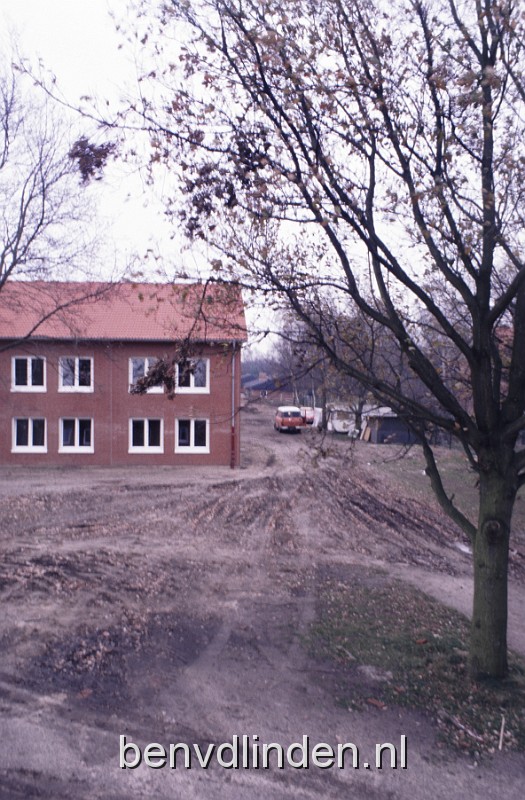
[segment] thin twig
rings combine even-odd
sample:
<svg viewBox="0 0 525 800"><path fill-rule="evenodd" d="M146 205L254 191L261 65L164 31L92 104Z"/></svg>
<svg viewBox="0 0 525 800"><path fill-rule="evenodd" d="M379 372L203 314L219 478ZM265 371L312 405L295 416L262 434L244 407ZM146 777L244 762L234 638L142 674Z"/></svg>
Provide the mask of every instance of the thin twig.
<svg viewBox="0 0 525 800"><path fill-rule="evenodd" d="M503 746L503 740L505 725L505 717L503 714L501 724L499 738L498 750L501 751Z"/></svg>

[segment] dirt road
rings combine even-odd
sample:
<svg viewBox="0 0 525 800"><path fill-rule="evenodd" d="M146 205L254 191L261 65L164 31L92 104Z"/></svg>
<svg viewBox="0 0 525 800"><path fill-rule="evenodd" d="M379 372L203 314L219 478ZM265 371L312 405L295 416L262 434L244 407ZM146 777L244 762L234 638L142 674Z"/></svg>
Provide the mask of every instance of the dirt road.
<svg viewBox="0 0 525 800"><path fill-rule="evenodd" d="M525 755L503 752L478 764L438 747L432 720L397 708L352 711L335 704L334 681L375 682L372 670L347 676L316 658L303 643L310 624L316 618L319 581L329 576L343 582L389 580L399 576L468 611L471 579L469 557L456 548L458 532L446 527L436 511L405 500L386 486L378 472L357 459L343 459L343 442L335 457L312 459L314 432L293 436L274 433L268 410L252 409L243 413L243 469L1 470L0 497L1 564L0 681L2 710L0 745L0 797L95 800L147 798L197 800L281 800L285 798L370 798L385 799L522 798ZM143 749L149 743L199 745L203 755L210 744L232 743L234 735L248 735L250 744L276 742L285 748L294 743L357 744L360 768L353 770L349 756L345 768L277 768L275 751L270 769L242 766L226 770L214 756L204 770L192 748L192 768L184 768L183 750L178 750L177 767L120 769L120 735ZM519 568L512 582L510 642L525 653L525 630L520 614L525 596ZM375 743L395 743L400 758L403 735L407 737L407 769L375 769ZM126 763L132 763L137 751L126 750ZM291 755L299 762L302 753L298 747Z"/></svg>

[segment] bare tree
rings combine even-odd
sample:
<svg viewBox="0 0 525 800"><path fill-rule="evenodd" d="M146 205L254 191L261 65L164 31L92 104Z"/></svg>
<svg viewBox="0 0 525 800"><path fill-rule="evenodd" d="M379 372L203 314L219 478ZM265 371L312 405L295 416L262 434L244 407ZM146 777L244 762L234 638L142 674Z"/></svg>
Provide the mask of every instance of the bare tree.
<svg viewBox="0 0 525 800"><path fill-rule="evenodd" d="M473 540L475 582L470 657L472 675L502 677L507 671L507 597L509 541L515 496L525 481L525 453L516 448L518 434L525 426L525 286L524 243L525 23L517 0L411 0L392 4L372 0L166 0L159 21L151 20L150 41L170 48L167 71L151 70L157 82L150 95L145 80L138 110L153 142L152 164L166 159L184 182L185 204L175 195L169 209L181 216L190 236L203 238L217 248L216 270L231 272L251 288L279 297L295 312L336 367L365 384L379 400L395 408L419 435L433 489L443 508ZM350 358L332 329L342 311L349 319L357 312L390 332L398 363L418 384L397 380L397 369L377 371L363 359ZM459 440L479 478L479 517L470 520L444 488L431 436L437 428ZM444 367L444 357L461 377L461 390ZM506 330L504 356L500 332Z"/></svg>
<svg viewBox="0 0 525 800"><path fill-rule="evenodd" d="M79 139L74 145L71 127L64 121L64 109L57 109L44 93L34 88L29 77L10 65L0 64L0 290L10 280L36 280L81 278L95 273L97 248L101 241L100 224L95 224L94 207L84 185L89 176L84 175L90 145L86 139ZM93 175L97 167L95 163L90 169ZM106 159L110 152L102 154Z"/></svg>

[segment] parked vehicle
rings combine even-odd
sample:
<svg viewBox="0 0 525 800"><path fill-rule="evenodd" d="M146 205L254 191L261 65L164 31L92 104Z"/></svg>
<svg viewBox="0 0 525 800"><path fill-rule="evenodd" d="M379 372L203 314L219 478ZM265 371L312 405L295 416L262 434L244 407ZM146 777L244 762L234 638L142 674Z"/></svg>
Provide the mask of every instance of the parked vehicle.
<svg viewBox="0 0 525 800"><path fill-rule="evenodd" d="M313 425L314 419L315 409L312 407L302 406L300 409L302 418L303 418L305 425Z"/></svg>
<svg viewBox="0 0 525 800"><path fill-rule="evenodd" d="M352 428L355 427L355 413L348 408L340 407L330 407L327 410L328 423L327 421L327 429L335 433L349 434Z"/></svg>
<svg viewBox="0 0 525 800"><path fill-rule="evenodd" d="M274 429L280 432L286 431L293 432L300 432L305 423L299 408L294 406L279 406L276 412L274 423Z"/></svg>

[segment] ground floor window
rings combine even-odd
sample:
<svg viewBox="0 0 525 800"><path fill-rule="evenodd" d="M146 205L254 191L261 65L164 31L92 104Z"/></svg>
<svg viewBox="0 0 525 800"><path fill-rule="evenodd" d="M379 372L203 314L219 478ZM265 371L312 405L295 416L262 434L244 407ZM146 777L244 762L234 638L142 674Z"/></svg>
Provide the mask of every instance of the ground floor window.
<svg viewBox="0 0 525 800"><path fill-rule="evenodd" d="M150 452L163 453L163 421L160 419L130 419L129 442L129 452Z"/></svg>
<svg viewBox="0 0 525 800"><path fill-rule="evenodd" d="M12 452L47 452L46 431L46 420L42 418L17 418L13 420L13 441Z"/></svg>
<svg viewBox="0 0 525 800"><path fill-rule="evenodd" d="M60 420L60 435L59 452L66 452L75 451L78 452L94 452L93 437L93 420L88 418L64 418Z"/></svg>
<svg viewBox="0 0 525 800"><path fill-rule="evenodd" d="M209 453L209 420L189 419L180 419L176 420L175 443L175 452L183 452Z"/></svg>

